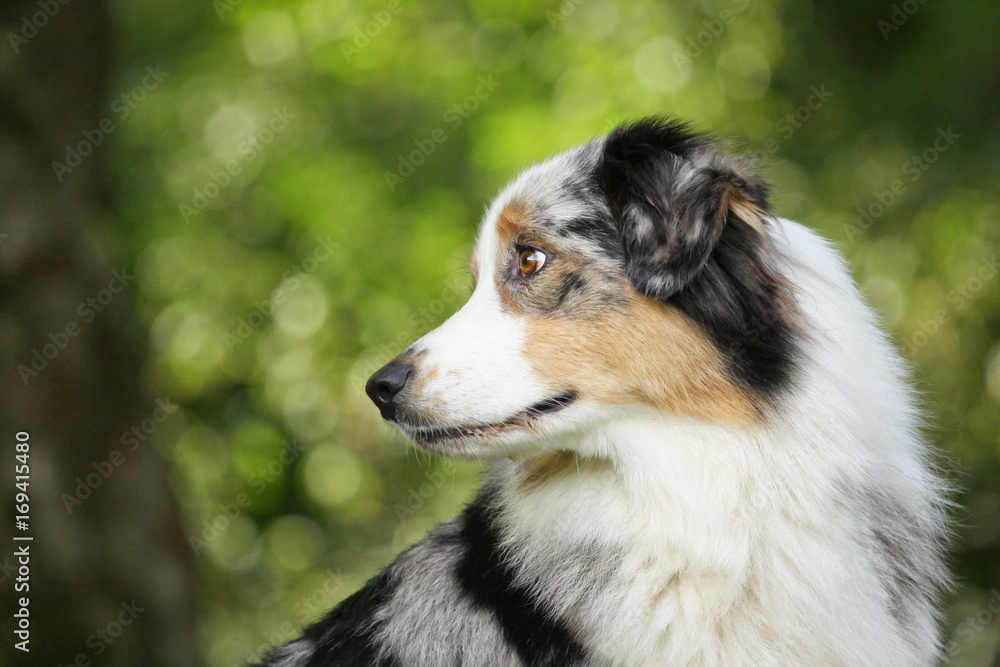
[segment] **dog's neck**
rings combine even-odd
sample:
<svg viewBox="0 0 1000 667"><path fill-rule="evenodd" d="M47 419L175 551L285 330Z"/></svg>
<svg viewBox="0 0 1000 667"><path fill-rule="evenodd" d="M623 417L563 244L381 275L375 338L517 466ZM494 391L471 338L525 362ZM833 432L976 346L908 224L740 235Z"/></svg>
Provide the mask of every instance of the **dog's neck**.
<svg viewBox="0 0 1000 667"><path fill-rule="evenodd" d="M693 633L754 618L766 626L747 627L746 632L788 632L785 619L765 619L753 594L760 576L801 577L801 573L785 573L781 551L787 531L835 526L839 519L810 510L830 506L829 499L843 491L833 488L824 461L812 458L822 442L803 443L785 433L784 440L771 427L759 432L656 417L620 420L585 435L576 453L557 452L525 461L504 461L495 467L489 482L500 508L502 534L519 577L593 638L601 638L600 652L613 657L620 646L657 644L651 655L670 656L675 665L697 660L697 656L673 652L690 645L669 640L679 629ZM803 543L803 549L819 558L826 545Z"/></svg>
<svg viewBox="0 0 1000 667"><path fill-rule="evenodd" d="M555 451L528 460L499 464L492 481L498 485L507 532L514 541L538 542L549 547L587 544L634 549L642 545L657 554L708 564L729 559L715 553L721 535L728 535L727 553L760 501L759 489L747 488L759 464L752 460L760 453L746 430L690 420L667 419L657 416L644 416L607 423L582 435L573 452Z"/></svg>

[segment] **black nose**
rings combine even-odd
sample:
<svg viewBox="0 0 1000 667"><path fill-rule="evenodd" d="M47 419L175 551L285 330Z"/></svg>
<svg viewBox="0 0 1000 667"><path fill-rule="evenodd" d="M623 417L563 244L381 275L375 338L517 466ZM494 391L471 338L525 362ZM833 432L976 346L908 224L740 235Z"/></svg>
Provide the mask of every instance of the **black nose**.
<svg viewBox="0 0 1000 667"><path fill-rule="evenodd" d="M379 409L383 419L393 420L396 412L395 398L401 392L414 369L408 363L397 360L393 360L372 375L366 383L365 391Z"/></svg>

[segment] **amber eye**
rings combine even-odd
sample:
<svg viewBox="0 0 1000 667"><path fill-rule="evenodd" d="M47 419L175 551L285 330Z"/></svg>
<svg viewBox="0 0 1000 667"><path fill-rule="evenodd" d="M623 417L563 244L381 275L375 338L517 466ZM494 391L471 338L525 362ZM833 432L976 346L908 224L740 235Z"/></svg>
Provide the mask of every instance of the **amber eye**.
<svg viewBox="0 0 1000 667"><path fill-rule="evenodd" d="M522 251L519 256L519 269L522 275L527 276L535 273L541 269L544 265L546 260L546 255L540 250L528 248Z"/></svg>

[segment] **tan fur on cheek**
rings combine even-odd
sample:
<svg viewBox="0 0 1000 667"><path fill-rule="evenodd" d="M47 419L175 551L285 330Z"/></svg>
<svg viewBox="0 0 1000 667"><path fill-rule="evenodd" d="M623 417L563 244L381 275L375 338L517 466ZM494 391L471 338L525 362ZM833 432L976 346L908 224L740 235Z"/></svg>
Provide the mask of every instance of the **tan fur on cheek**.
<svg viewBox="0 0 1000 667"><path fill-rule="evenodd" d="M620 405L639 402L671 413L738 425L748 425L756 420L758 412L750 396L729 379L723 368L723 361L709 339L674 307L635 295L626 307L597 320L574 320L557 317L532 318L528 323L524 354L538 376L549 383L553 391L576 390L581 399Z"/></svg>

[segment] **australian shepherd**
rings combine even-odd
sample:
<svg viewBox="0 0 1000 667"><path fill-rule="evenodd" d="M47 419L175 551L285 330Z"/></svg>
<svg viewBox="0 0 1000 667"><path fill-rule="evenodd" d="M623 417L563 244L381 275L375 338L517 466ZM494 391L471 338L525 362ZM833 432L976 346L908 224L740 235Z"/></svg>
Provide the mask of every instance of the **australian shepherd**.
<svg viewBox="0 0 1000 667"><path fill-rule="evenodd" d="M502 191L485 215L470 266L476 288L463 308L372 376L365 389L384 417L427 452L492 462L477 498L457 517L440 525L296 640L273 650L261 663L272 667L701 666L911 666L936 664L942 648L937 599L951 579L944 561L948 495L919 431L921 419L904 365L833 247L807 228L770 213L767 188L749 164L680 123L656 118L634 122L528 169Z"/></svg>

